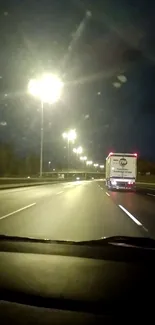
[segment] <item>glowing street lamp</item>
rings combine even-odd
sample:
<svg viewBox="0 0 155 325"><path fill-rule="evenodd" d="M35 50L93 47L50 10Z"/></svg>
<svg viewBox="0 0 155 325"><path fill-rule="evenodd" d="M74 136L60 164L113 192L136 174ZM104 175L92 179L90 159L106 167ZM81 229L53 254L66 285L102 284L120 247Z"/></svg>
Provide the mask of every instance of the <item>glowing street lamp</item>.
<svg viewBox="0 0 155 325"><path fill-rule="evenodd" d="M48 74L44 74L41 78L37 79L33 79L29 81L28 86L28 91L31 95L40 99L41 105L41 133L40 154L40 177L42 177L43 157L43 137L44 131L43 131L44 111L44 103L52 103L52 104L59 100L61 96L62 91L63 87L63 83L56 75Z"/></svg>
<svg viewBox="0 0 155 325"><path fill-rule="evenodd" d="M82 154L83 150L84 149L80 146L77 148L73 148L73 152L77 154L78 156L78 154Z"/></svg>
<svg viewBox="0 0 155 325"><path fill-rule="evenodd" d="M77 148L77 154L82 154L83 152L83 148L81 146Z"/></svg>
<svg viewBox="0 0 155 325"><path fill-rule="evenodd" d="M82 161L86 161L87 159L87 157L85 156L81 156L80 159Z"/></svg>
<svg viewBox="0 0 155 325"><path fill-rule="evenodd" d="M93 164L93 162L92 161L88 161L85 163L89 166Z"/></svg>
<svg viewBox="0 0 155 325"><path fill-rule="evenodd" d="M98 166L102 169L104 169L104 165L102 165Z"/></svg>
<svg viewBox="0 0 155 325"><path fill-rule="evenodd" d="M92 166L97 167L100 165L96 163Z"/></svg>
<svg viewBox="0 0 155 325"><path fill-rule="evenodd" d="M77 137L76 130L74 129L69 130L68 132L64 132L62 135L63 138L67 140L68 147L67 145L68 151L68 156L67 154L68 158L68 170L69 168L69 156L70 152L69 147L70 142L74 143L74 142Z"/></svg>
<svg viewBox="0 0 155 325"><path fill-rule="evenodd" d="M68 142L74 142L77 136L75 129L71 130L67 131L69 132L65 132L62 134L63 138L68 140Z"/></svg>
<svg viewBox="0 0 155 325"><path fill-rule="evenodd" d="M39 98L43 103L54 103L60 99L63 87L63 82L55 75L49 74L45 74L39 79L32 79L29 81L28 88L29 93L35 97Z"/></svg>

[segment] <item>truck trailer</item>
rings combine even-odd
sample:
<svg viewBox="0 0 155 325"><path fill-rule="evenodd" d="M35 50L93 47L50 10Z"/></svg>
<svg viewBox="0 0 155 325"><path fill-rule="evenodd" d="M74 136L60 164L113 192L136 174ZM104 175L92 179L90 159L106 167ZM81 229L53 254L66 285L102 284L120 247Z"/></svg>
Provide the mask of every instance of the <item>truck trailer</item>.
<svg viewBox="0 0 155 325"><path fill-rule="evenodd" d="M135 188L135 184L137 172L137 154L135 153L113 153L111 152L106 159L106 184L109 190L110 189L115 189L120 190L118 189L130 190L134 190Z"/></svg>

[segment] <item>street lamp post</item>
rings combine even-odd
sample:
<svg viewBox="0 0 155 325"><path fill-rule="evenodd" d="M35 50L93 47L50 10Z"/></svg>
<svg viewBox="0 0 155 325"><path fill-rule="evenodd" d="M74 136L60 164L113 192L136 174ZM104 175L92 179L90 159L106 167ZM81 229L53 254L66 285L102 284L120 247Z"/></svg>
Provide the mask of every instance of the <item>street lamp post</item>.
<svg viewBox="0 0 155 325"><path fill-rule="evenodd" d="M78 155L82 154L83 153L83 149L80 145L78 148L73 148L73 151L76 155L76 159L78 165Z"/></svg>
<svg viewBox="0 0 155 325"><path fill-rule="evenodd" d="M44 125L44 103L50 103L52 104L59 100L62 91L63 85L62 81L56 76L51 74L45 74L39 79L33 79L29 81L28 88L29 93L34 96L39 98L41 102L41 121L40 142L40 177L42 177L43 167L43 155Z"/></svg>
<svg viewBox="0 0 155 325"><path fill-rule="evenodd" d="M81 156L80 159L82 161L87 161L87 157L85 156Z"/></svg>
<svg viewBox="0 0 155 325"><path fill-rule="evenodd" d="M48 162L48 168L50 172L51 162L51 161Z"/></svg>
<svg viewBox="0 0 155 325"><path fill-rule="evenodd" d="M80 153L81 155L83 151L83 148L80 146L77 148L73 148L73 152L76 153L77 157Z"/></svg>
<svg viewBox="0 0 155 325"><path fill-rule="evenodd" d="M67 139L67 168L69 172L69 165L70 149L70 142L74 143L75 140L77 136L76 132L74 129L67 132L64 132L62 135L64 139Z"/></svg>
<svg viewBox="0 0 155 325"><path fill-rule="evenodd" d="M42 99L41 102L41 134L40 149L40 177L42 177L43 163L43 145L44 129L44 125L43 127L44 121L44 105Z"/></svg>
<svg viewBox="0 0 155 325"><path fill-rule="evenodd" d="M92 161L87 161L86 164L89 168L93 163Z"/></svg>
<svg viewBox="0 0 155 325"><path fill-rule="evenodd" d="M67 138L67 169L69 172L69 163L70 149L70 145L69 138Z"/></svg>
<svg viewBox="0 0 155 325"><path fill-rule="evenodd" d="M84 163L87 161L87 157L85 156L81 156L80 159L83 163L83 167L84 167Z"/></svg>

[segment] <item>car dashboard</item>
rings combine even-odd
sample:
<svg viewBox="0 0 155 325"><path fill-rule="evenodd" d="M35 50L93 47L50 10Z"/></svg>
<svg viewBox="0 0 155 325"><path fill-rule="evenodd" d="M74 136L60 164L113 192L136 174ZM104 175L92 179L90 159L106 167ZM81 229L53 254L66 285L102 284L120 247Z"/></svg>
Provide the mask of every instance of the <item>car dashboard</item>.
<svg viewBox="0 0 155 325"><path fill-rule="evenodd" d="M8 323L11 321L15 323L29 324L35 321L37 324L87 324L94 323L98 320L111 319L116 319L122 317L122 313L127 313L129 317L136 314L139 317L152 312L153 301L151 297L155 291L154 276L155 272L154 261L155 254L154 250L144 250L110 245L110 247L70 245L66 244L20 243L15 243L3 241L0 244L0 319L1 323Z"/></svg>

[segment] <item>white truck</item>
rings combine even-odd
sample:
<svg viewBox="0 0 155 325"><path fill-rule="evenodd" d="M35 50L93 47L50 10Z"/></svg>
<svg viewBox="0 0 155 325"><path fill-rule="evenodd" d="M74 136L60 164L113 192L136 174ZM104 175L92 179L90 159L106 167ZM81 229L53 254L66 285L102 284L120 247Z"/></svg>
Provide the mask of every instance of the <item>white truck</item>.
<svg viewBox="0 0 155 325"><path fill-rule="evenodd" d="M120 189L131 190L135 188L135 184L137 172L137 155L136 153L132 154L128 153L113 153L111 152L106 159L106 184L109 189Z"/></svg>

